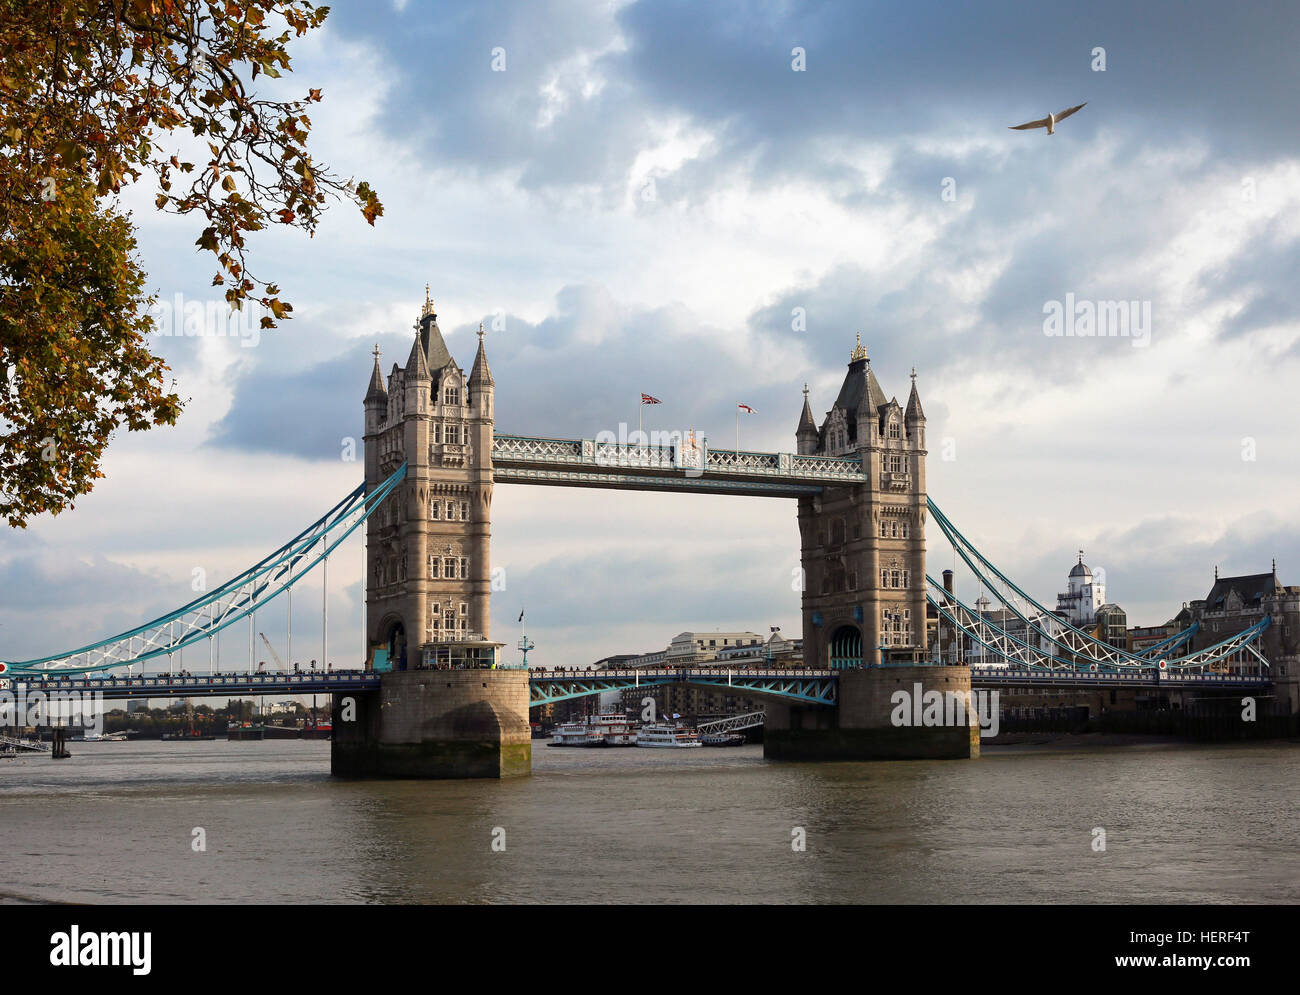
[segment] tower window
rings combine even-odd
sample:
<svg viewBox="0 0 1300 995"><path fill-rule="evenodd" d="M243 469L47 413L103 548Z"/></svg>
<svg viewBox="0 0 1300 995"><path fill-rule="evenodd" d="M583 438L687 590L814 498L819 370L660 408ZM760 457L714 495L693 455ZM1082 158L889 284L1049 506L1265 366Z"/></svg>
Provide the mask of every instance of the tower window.
<svg viewBox="0 0 1300 995"><path fill-rule="evenodd" d="M456 558L452 557L445 557L443 565L444 567L444 577L447 579L454 579L456 576Z"/></svg>
<svg viewBox="0 0 1300 995"><path fill-rule="evenodd" d="M468 558L461 557L459 562L460 564L460 579L468 579Z"/></svg>
<svg viewBox="0 0 1300 995"><path fill-rule="evenodd" d="M430 556L428 561L429 577L436 580L439 576L439 559L435 556Z"/></svg>
<svg viewBox="0 0 1300 995"><path fill-rule="evenodd" d="M447 405L459 405L459 389L456 387L447 387L444 392L444 403Z"/></svg>
<svg viewBox="0 0 1300 995"><path fill-rule="evenodd" d="M430 516L432 520L439 520L441 517L441 502L435 500L430 503Z"/></svg>
<svg viewBox="0 0 1300 995"><path fill-rule="evenodd" d="M461 501L459 511L461 520L465 521L469 521L468 502Z"/></svg>
<svg viewBox="0 0 1300 995"><path fill-rule="evenodd" d="M889 439L901 439L901 431L900 426L897 422L891 421L888 426L887 433Z"/></svg>
<svg viewBox="0 0 1300 995"><path fill-rule="evenodd" d="M435 444L441 444L441 426L439 423L435 423L434 428L434 438L433 440Z"/></svg>
<svg viewBox="0 0 1300 995"><path fill-rule="evenodd" d="M446 520L451 521L455 519L455 502L449 500L446 503Z"/></svg>

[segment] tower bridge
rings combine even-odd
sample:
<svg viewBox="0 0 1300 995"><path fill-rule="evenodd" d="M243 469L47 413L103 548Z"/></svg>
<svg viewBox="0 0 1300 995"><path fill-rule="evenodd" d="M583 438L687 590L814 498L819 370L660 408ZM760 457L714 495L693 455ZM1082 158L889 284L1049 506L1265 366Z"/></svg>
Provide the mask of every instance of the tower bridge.
<svg viewBox="0 0 1300 995"><path fill-rule="evenodd" d="M360 486L288 543L212 592L126 633L66 653L8 665L9 677L31 690L90 690L109 698L182 694L331 692L336 696L332 769L341 776L496 777L527 773L531 763L530 706L607 691L675 683L727 686L766 707L765 755L779 759L847 759L978 756L978 725L894 727L891 700L900 690L962 694L999 685L1269 688L1273 677L1255 645L1269 618L1194 653L1188 651L1195 626L1137 653L1113 647L1033 600L962 535L926 493L926 421L914 369L906 404L884 393L859 338L836 399L818 421L805 386L793 451L769 453L717 448L689 433L664 445L496 434L494 385L481 328L468 376L447 349L427 295L407 361L383 373L377 352L363 403L365 478ZM804 581L801 598L804 670L695 668L588 671L528 671L503 667L491 631L491 506L497 483L744 495L795 500ZM256 611L291 589L357 529L366 535L365 653L360 670L305 674L219 674L211 655L214 636L246 619L251 670ZM932 521L999 610L967 605L926 574L926 524ZM207 643L210 673L145 674L143 664ZM968 642L981 648L985 665L971 668L954 649ZM352 719L338 713L344 700L355 706Z"/></svg>

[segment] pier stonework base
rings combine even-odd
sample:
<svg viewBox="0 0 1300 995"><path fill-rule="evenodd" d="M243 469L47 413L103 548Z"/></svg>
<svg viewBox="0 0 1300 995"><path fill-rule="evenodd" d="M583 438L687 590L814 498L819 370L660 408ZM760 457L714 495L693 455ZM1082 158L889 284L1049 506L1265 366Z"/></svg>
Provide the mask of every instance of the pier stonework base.
<svg viewBox="0 0 1300 995"><path fill-rule="evenodd" d="M502 778L531 774L531 731L528 719L529 688L527 671L468 669L464 670L419 670L384 674L379 691L334 695L331 774L346 778L400 778L423 779ZM346 722L342 704L350 697L355 703L355 718Z"/></svg>
<svg viewBox="0 0 1300 995"><path fill-rule="evenodd" d="M895 725L891 718L898 707L890 700L896 691L907 691L910 700L918 683L924 692L937 691L946 696L949 691L961 694L966 701L971 687L968 667L919 665L845 669L839 675L838 708L769 703L764 733L764 754L767 759L797 761L844 761L978 758L980 729L977 715L968 711L965 725Z"/></svg>

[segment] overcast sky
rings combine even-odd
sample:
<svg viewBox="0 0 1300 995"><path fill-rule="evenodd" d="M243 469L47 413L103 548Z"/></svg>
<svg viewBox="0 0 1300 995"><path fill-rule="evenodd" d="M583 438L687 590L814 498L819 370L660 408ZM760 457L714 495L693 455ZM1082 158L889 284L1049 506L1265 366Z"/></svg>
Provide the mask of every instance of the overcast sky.
<svg viewBox="0 0 1300 995"><path fill-rule="evenodd" d="M743 447L791 451L805 381L819 420L834 399L858 331L885 391L905 401L913 365L929 420L929 493L972 541L1041 600L1053 601L1080 547L1135 625L1161 623L1223 573L1266 572L1275 556L1283 583L1300 583L1300 534L1296 522L1300 235L1300 122L1289 101L1300 85L1300 6L1209 2L951 5L947 3L339 3L314 38L296 41L292 89L322 88L311 137L318 158L377 187L386 211L374 229L341 204L312 239L277 231L253 237L253 271L280 284L296 316L255 345L218 337L157 339L188 403L177 427L117 439L97 488L72 511L7 534L0 555L0 658L28 659L121 631L191 599L195 568L216 584L279 545L360 481L361 465L342 460L343 439L360 437L371 348L403 363L428 282L451 353L468 370L481 320L497 389L498 432L587 438L635 420L641 390L665 401L647 411L647 428L694 429L729 447L738 401L757 409L741 423ZM611 653L656 650L687 628L799 632L795 504L786 500L499 486L493 504L493 563L506 569L506 590L493 595L494 636L513 644L524 604L538 664L584 664ZM155 215L144 187L123 198L141 227L140 257L161 297L210 301L213 264L194 250L195 222ZM1150 302L1149 339L1047 336L1044 306L1072 299ZM360 548L356 545L330 562L331 659L339 666L360 662ZM311 577L294 600L294 657L320 656L320 587ZM1087 100L1055 133L1007 128ZM239 627L221 646L224 667L246 665L247 629ZM267 610L258 623L284 652L284 611ZM929 569L936 574L954 558L932 525Z"/></svg>

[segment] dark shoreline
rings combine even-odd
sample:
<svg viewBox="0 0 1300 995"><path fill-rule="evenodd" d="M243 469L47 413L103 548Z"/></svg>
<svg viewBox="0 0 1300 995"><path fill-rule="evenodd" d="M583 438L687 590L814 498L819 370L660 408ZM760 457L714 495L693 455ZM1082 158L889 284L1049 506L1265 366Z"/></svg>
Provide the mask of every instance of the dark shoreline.
<svg viewBox="0 0 1300 995"><path fill-rule="evenodd" d="M1300 747L1300 740L1286 737L1277 738L1223 741L1208 741L1155 734L1119 733L1017 732L981 739L981 750L1003 754L1042 751L1094 750L1100 748L1126 748L1135 747L1158 748L1224 746L1283 746Z"/></svg>

